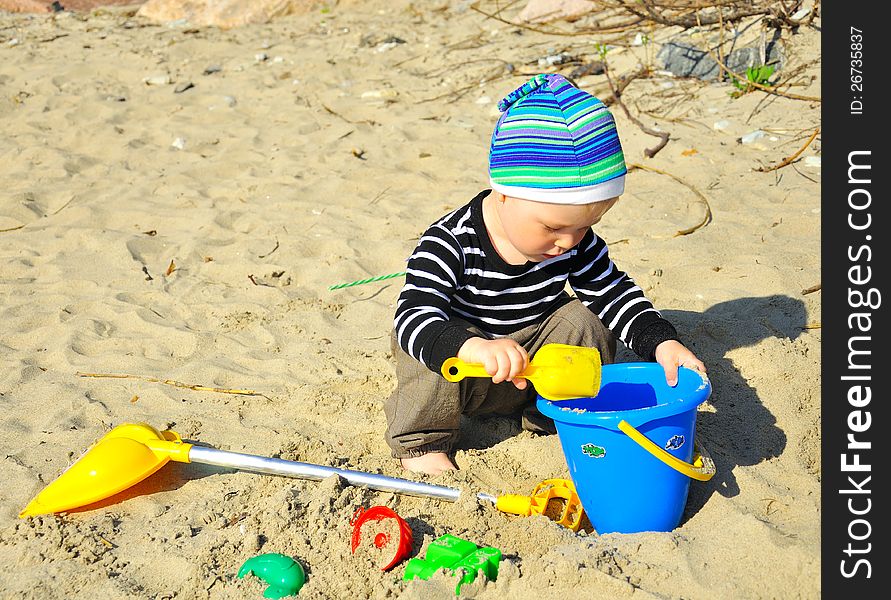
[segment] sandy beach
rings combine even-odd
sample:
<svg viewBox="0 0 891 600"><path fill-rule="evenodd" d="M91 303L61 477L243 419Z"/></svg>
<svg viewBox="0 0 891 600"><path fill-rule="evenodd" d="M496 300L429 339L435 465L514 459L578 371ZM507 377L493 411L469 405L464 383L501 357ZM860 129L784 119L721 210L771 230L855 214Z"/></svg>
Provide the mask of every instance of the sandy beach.
<svg viewBox="0 0 891 600"><path fill-rule="evenodd" d="M387 505L412 525L416 558L440 535L451 534L504 552L497 579L463 586L462 597L532 599L541 597L808 599L820 596L820 135L820 69L820 32L809 26L782 29L783 77L793 77L784 95L739 90L728 82L671 76L655 58L663 44L682 36L704 44L718 29L655 25L649 21L613 34L556 35L592 25L588 20L517 27L518 4L490 18L496 3L341 0L265 23L229 28L147 20L134 5L40 14L0 12L0 456L0 597L14 599L83 598L213 599L260 598L266 585L256 577L236 578L241 563L260 553L279 552L300 560L308 576L298 598L454 598L454 578L403 582L404 562L387 573L350 551L351 517L359 506ZM626 534L574 533L544 518L508 516L475 501L474 493L529 493L543 479L569 477L558 438L522 432L518 418L468 419L455 460L460 471L421 480L462 489L462 501L451 503L348 486L335 478L316 482L172 463L103 507L21 519L18 512L108 430L121 423L144 422L214 448L408 478L385 445L383 403L396 384L388 338L402 277L333 290L328 286L401 271L420 234L430 223L487 187L487 150L500 99L537 72L570 73L599 59L600 43L616 80L643 64L652 70L623 89L622 102L646 127L669 133L669 142L651 158L644 153L659 143L612 104L630 171L624 197L597 229L618 265L631 275L707 366L713 394L698 412L696 436L715 461L718 474L708 482L692 482L683 518L675 531ZM603 99L613 95L602 71L572 76L577 85ZM763 18L741 24L740 43L758 42ZM640 360L623 347L619 361Z"/></svg>

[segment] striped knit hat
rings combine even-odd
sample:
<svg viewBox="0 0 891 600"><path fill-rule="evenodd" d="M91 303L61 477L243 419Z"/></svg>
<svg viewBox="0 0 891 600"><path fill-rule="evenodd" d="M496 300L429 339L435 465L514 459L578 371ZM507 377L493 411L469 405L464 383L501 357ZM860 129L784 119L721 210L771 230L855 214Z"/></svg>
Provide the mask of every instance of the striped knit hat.
<svg viewBox="0 0 891 600"><path fill-rule="evenodd" d="M489 157L489 171L491 188L508 196L529 200L561 204L586 204L606 200L623 194L627 169L612 115L600 100L570 84L563 76L556 74L539 74L503 99L497 108L503 112L496 125L492 136Z"/></svg>

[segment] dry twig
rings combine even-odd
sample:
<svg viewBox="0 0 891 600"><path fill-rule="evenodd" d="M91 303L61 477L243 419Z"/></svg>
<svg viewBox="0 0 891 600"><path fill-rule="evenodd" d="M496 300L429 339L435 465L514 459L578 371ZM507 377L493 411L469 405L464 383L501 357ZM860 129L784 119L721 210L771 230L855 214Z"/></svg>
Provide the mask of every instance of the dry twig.
<svg viewBox="0 0 891 600"><path fill-rule="evenodd" d="M613 95L607 97L601 100L606 106L610 106L618 101L616 94L620 95L635 79L650 77L651 71L648 66L641 65L632 72L622 75L614 82L610 79L607 70L606 62L602 62L602 66Z"/></svg>
<svg viewBox="0 0 891 600"><path fill-rule="evenodd" d="M621 92L613 83L609 73L609 67L604 60L604 74L613 93L613 99L623 110L628 118L635 124L645 133L660 138L660 142L655 147L644 150L644 154L649 158L653 157L666 145L669 140L669 133L657 131L646 127L640 120L633 116L627 107L621 100Z"/></svg>
<svg viewBox="0 0 891 600"><path fill-rule="evenodd" d="M776 89L779 86L768 86L749 80L748 78L733 71L720 60L710 48L706 45L705 50L720 68L722 72L739 81L744 82L749 86L767 93L792 99L817 102L822 102L821 98L794 94Z"/></svg>
<svg viewBox="0 0 891 600"><path fill-rule="evenodd" d="M263 395L252 390L232 389L228 389L191 384L182 383L174 380L166 379L160 379L152 377L127 374L93 373L86 373L78 372L77 375L81 377L106 378L129 379L137 379L145 381L165 384L180 388L184 388L199 391L206 391L229 394L244 395L257 395L261 396Z"/></svg>
<svg viewBox="0 0 891 600"><path fill-rule="evenodd" d="M628 168L629 172L635 169L640 169L651 172L668 176L691 190L703 203L706 210L703 219L697 224L689 228L683 229L676 232L673 237L688 235L710 223L712 219L712 212L707 198L697 188L680 178L668 172L652 167L650 167L635 163L629 163Z"/></svg>
<svg viewBox="0 0 891 600"><path fill-rule="evenodd" d="M275 245L272 250L267 253L263 255L258 255L258 258L263 259L264 259L269 256L273 253L278 249L280 245L276 237L275 241Z"/></svg>
<svg viewBox="0 0 891 600"><path fill-rule="evenodd" d="M425 103L438 100L446 97L450 97L449 101L452 102L456 101L471 91L479 88L480 84L488 83L502 79L511 76L521 76L525 74L516 72L511 69L503 68L504 73L495 74L484 78L479 81L457 89L452 89L447 92L431 98L427 98L418 100L417 104Z"/></svg>
<svg viewBox="0 0 891 600"><path fill-rule="evenodd" d="M815 285L807 288L801 291L802 296L803 295L807 295L811 293L813 293L820 290L822 286L821 287L821 283L819 283Z"/></svg>
<svg viewBox="0 0 891 600"><path fill-rule="evenodd" d="M511 21L500 16L500 14L506 7L500 8L494 13L489 13L478 7L482 0L478 0L469 6L471 9L487 17L505 24L534 32L548 35L571 36L585 36L594 33L616 33L625 31L639 24L644 19L638 16L629 20L624 21L614 25L610 25L599 27L589 27L573 31L568 31L556 29L549 30L535 27L525 24Z"/></svg>
<svg viewBox="0 0 891 600"><path fill-rule="evenodd" d="M707 0L703 2L691 2L677 3L660 6L651 0L621 0L608 5L619 6L625 10L644 19L668 26L678 26L686 29L699 25L712 25L724 21L730 22L757 15L766 15L771 13L771 3L743 2L721 2L713 0ZM717 15L701 15L699 10L718 8ZM724 5L730 5L731 9L728 13L724 14ZM678 14L669 14L670 9L679 9ZM663 9L661 13L657 8ZM643 9L638 7L642 5Z"/></svg>
<svg viewBox="0 0 891 600"><path fill-rule="evenodd" d="M790 164L799 157L802 153L811 143L815 139L821 130L817 128L803 146L796 152L792 155L786 158L780 163L776 165L768 167L760 167L752 170L762 172L768 172L777 170Z"/></svg>

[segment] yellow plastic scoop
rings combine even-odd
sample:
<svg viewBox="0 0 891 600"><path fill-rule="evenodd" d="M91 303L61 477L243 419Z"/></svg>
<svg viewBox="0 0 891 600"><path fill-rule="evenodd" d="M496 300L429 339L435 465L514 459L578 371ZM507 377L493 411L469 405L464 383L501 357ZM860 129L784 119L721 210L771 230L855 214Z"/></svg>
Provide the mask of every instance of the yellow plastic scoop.
<svg viewBox="0 0 891 600"><path fill-rule="evenodd" d="M111 430L55 480L36 496L18 516L24 517L79 508L108 498L133 486L157 471L172 459L188 463L188 450L192 445L183 443L175 432L167 431L162 433L146 424L123 424Z"/></svg>
<svg viewBox="0 0 891 600"><path fill-rule="evenodd" d="M557 401L596 396L600 390L601 370L601 359L598 349L560 344L545 344L535 353L526 369L516 376L530 380L538 393L547 400ZM444 362L440 372L447 381L456 382L468 377L491 377L482 364L467 363L453 356Z"/></svg>

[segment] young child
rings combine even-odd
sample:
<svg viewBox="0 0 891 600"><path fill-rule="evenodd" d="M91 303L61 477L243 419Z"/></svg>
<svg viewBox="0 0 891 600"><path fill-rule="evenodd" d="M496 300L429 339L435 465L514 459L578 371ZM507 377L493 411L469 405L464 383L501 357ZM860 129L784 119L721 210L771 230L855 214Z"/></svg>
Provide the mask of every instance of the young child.
<svg viewBox="0 0 891 600"><path fill-rule="evenodd" d="M559 343L598 348L604 365L614 361L617 337L645 360L655 360L663 367L669 384L675 386L679 365L705 371L703 363L679 341L675 328L659 314L634 281L611 262L606 243L591 230L616 203L623 192L626 168L613 117L602 102L555 74L539 74L503 99L498 108L503 112L492 134L489 157L490 190L484 190L464 206L434 222L423 235L408 262L405 283L398 300L391 343L396 361L397 387L385 406L388 428L385 436L394 456L410 471L434 474L456 468L449 455L457 439L461 415L508 414L521 411L524 430L554 433L554 423L535 410L536 393L524 378L515 378L544 343ZM439 372L444 361L454 355L468 363L482 363L492 378L467 378L457 383L447 382ZM565 291L567 283L575 293L574 298Z"/></svg>

